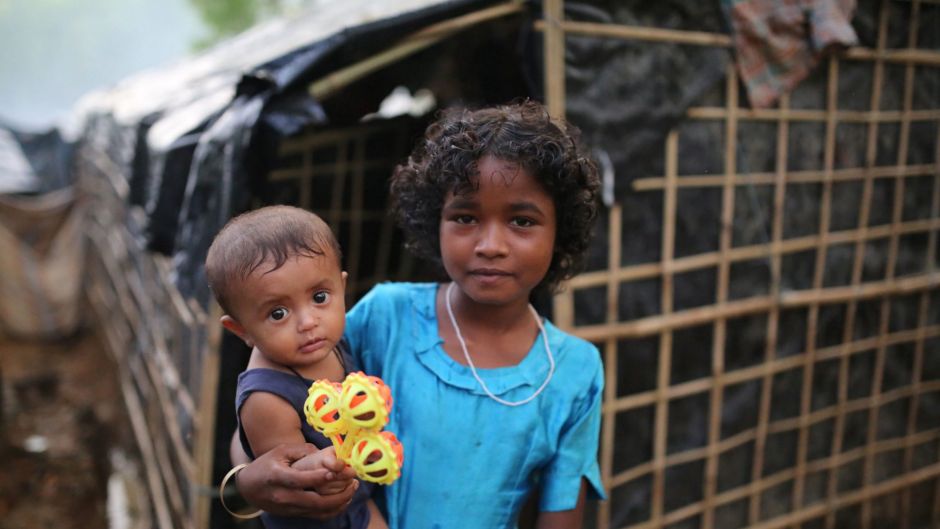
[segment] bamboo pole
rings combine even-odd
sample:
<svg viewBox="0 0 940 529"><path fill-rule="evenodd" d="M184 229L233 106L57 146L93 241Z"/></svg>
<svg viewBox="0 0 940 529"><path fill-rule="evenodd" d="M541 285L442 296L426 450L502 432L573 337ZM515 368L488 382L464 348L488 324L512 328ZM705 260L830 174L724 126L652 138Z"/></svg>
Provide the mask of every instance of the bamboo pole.
<svg viewBox="0 0 940 529"><path fill-rule="evenodd" d="M896 165L903 167L907 165L907 153L909 144L914 83L914 66L909 63L905 65L901 127ZM920 0L913 0L908 29L908 48L912 49L917 47L920 9ZM892 219L892 226L900 225L904 206L903 194L905 177L897 176L895 192L903 196L895 196L895 210ZM923 339L915 343L914 361L911 384L915 389L919 388L923 359ZM910 525L910 488L906 488L901 497L900 518L901 527L907 529ZM907 429L907 437L911 437L916 430L916 412L918 408L919 394L915 390L909 410ZM921 328L927 324L927 310L929 298L926 292L920 295L920 307L918 311L918 327ZM913 459L913 448L909 443L905 448L902 465L906 474L911 471ZM896 230L890 242L896 253L899 242ZM872 473L874 463L872 459L866 462ZM870 514L871 508L863 507L863 515Z"/></svg>
<svg viewBox="0 0 940 529"><path fill-rule="evenodd" d="M832 173L834 164L836 128L835 110L838 106L838 61L831 57L828 62L827 97L827 110L829 117L826 123L824 155L824 171L827 176L824 182L819 219L819 244L817 248L814 272L813 289L818 292L823 288L829 244L828 239L832 199ZM807 351L804 356L800 409L800 419L807 417L811 410L814 371L816 360L816 348L818 320L820 305L815 303L810 305L806 335ZM808 447L809 425L803 420L800 425L798 436L797 459L797 470L793 493L793 510L802 509L806 471L805 469Z"/></svg>
<svg viewBox="0 0 940 529"><path fill-rule="evenodd" d="M659 360L657 376L653 446L653 488L651 496L651 522L657 523L661 522L664 513L665 465L669 402L667 395L672 365L672 329L662 329L659 335ZM669 272L674 253L677 203L677 188L672 184L678 176L678 130L673 130L667 135L665 155L666 176L670 183L665 190L663 217L662 261L664 270L661 286L661 314L667 316L673 311L673 275Z"/></svg>
<svg viewBox="0 0 940 529"><path fill-rule="evenodd" d="M615 447L616 411L603 411L603 435L601 441L601 470L603 483L608 490L612 490L613 460ZM616 339L607 339L604 344L605 376L604 401L609 402L616 400L618 391L617 376L619 372L618 353L618 344ZM609 211L609 240L608 268L610 272L620 267L622 232L622 210L620 204L614 204ZM612 323L618 320L619 306L619 285L613 273L608 273L606 322ZM609 523L611 506L610 502L602 502L599 507L599 525L606 527Z"/></svg>
<svg viewBox="0 0 940 529"><path fill-rule="evenodd" d="M856 242L851 285L861 284L863 258L873 191L873 181L871 177L865 177L858 227L858 238ZM870 103L871 114L876 114L879 110L884 74L884 63L880 60L876 60L873 66L874 70ZM832 471L828 485L826 503L829 508L825 518L826 529L833 529L835 525L835 503L838 497L837 488L838 472ZM875 167L877 131L877 124L872 121L868 125L865 159L865 168ZM830 458L834 458L842 449L846 413L840 413L836 418ZM879 52L885 49L887 36L888 6L887 0L883 0L880 8L877 47ZM848 359L844 358L840 364L839 406L843 407L848 398ZM857 304L853 299L847 307L847 318L843 343L849 343L854 327Z"/></svg>
<svg viewBox="0 0 940 529"><path fill-rule="evenodd" d="M728 108L725 124L725 143L724 164L725 180L723 186L720 241L719 239L718 277L716 287L716 304L723 305L728 299L730 264L728 254L732 245L735 201L735 188L737 143L738 78L733 66L728 66L726 74L726 97ZM721 435L722 400L727 323L724 318L715 319L712 344L712 370L713 383L710 389L707 452L704 475L703 494L705 508L702 524L703 529L714 529L714 510L713 499L716 493L718 474L718 453L717 448Z"/></svg>
<svg viewBox="0 0 940 529"><path fill-rule="evenodd" d="M668 313L612 324L585 325L574 329L573 333L589 341L602 341L611 336L619 338L637 338L649 336L679 328L705 324L717 318L734 318L768 311L774 304L784 309L808 306L814 303L825 304L844 302L853 299L859 300L892 295L907 294L940 287L940 270L922 275L867 283L857 286L831 287L818 290L794 291L783 292L778 297L761 296L731 301L722 306L706 306Z"/></svg>
<svg viewBox="0 0 940 529"><path fill-rule="evenodd" d="M312 97L321 101L337 94L344 87L390 64L431 46L456 33L473 26L487 21L521 12L524 8L524 4L516 0L508 2L441 22L423 29L406 37L398 44L383 52L379 53L360 62L336 71L313 82L308 90Z"/></svg>
<svg viewBox="0 0 940 529"><path fill-rule="evenodd" d="M200 355L202 361L200 367L202 378L199 394L200 411L197 417L195 448L195 457L198 465L194 490L195 498L191 499L194 511L195 527L199 529L208 529L210 525L211 496L207 494L198 494L200 490L210 489L214 495L216 488L213 483L213 471L216 431L216 413L221 364L220 360L222 337L222 325L211 325L207 332L205 343ZM224 312L214 301L210 301L208 312L208 322L218 322Z"/></svg>
<svg viewBox="0 0 940 529"><path fill-rule="evenodd" d="M565 54L564 9L564 0L543 0L543 15L545 20L541 26L544 29L543 41L544 55L544 76L545 102L550 114L556 117L564 117L566 105L565 66L564 60ZM541 27L537 22L536 28Z"/></svg>
<svg viewBox="0 0 940 529"><path fill-rule="evenodd" d="M868 178L894 178L898 176L914 176L933 175L934 168L930 163L910 166L883 166L859 168L849 168L834 170L828 173L821 170L790 171L787 175L787 181L791 183L819 183L828 179L834 182L849 182L861 180ZM706 174L696 175L682 175L676 185L681 188L719 187L723 186L726 175L718 174ZM741 186L770 185L775 182L776 174L772 172L766 173L753 173L738 175L735 183ZM635 180L632 184L632 188L637 191L653 191L663 189L665 182L662 177L648 177Z"/></svg>

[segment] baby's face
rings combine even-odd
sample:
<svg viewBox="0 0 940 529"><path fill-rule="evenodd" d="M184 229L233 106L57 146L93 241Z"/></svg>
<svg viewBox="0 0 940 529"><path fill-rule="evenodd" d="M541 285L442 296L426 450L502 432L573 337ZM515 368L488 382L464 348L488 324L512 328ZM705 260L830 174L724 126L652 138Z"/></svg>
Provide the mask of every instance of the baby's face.
<svg viewBox="0 0 940 529"><path fill-rule="evenodd" d="M237 291L233 307L242 338L256 347L268 359L279 364L295 368L311 367L327 357L343 334L345 322L345 291L346 273L341 271L337 258L330 251L325 255L312 257L300 255L290 258L279 269L271 270L273 264L266 262L254 270Z"/></svg>

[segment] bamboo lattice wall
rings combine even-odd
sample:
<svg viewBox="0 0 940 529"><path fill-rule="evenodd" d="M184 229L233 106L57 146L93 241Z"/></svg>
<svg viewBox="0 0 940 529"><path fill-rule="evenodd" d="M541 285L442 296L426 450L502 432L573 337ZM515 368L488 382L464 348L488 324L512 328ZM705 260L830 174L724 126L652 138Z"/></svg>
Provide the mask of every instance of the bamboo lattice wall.
<svg viewBox="0 0 940 529"><path fill-rule="evenodd" d="M90 245L86 291L105 344L116 361L123 399L140 453L151 512L152 527L163 529L196 529L208 527L210 502L215 493L211 480L214 435L220 329L195 300L181 295L173 282L170 258L146 251L137 237L144 231L141 208L127 206L128 185L122 173L100 147L90 142L80 148L77 166L79 186L90 201L88 234Z"/></svg>
<svg viewBox="0 0 940 529"><path fill-rule="evenodd" d="M314 130L282 142L279 152L279 167L270 173L264 195L258 197L259 204L290 204L309 209L322 217L335 230L344 254L343 263L349 275L346 292L348 308L376 283L386 280L413 278L419 273L418 265L403 247L403 239L388 214L387 180L395 165L399 163L411 148L412 142L421 129L421 121L410 119L388 120L337 129Z"/></svg>
<svg viewBox="0 0 940 529"><path fill-rule="evenodd" d="M605 220L607 267L581 274L555 302L555 323L599 345L605 360L606 382L601 453L602 472L610 497L596 512L596 527L763 527L936 527L940 522L940 425L936 413L940 392L940 308L937 234L940 227L940 158L937 154L940 93L914 102L913 92L919 77L938 74L940 50L919 48L918 31L937 31L936 24L922 27L921 12L935 4L884 0L880 5L876 48L850 48L842 57L826 59L819 68L826 88L820 108L792 108L786 96L775 109L753 110L743 105L736 71L728 69L723 105L690 108L687 121L714 126L723 142L720 174L689 170L695 163L682 155L684 126L670 132L665 145L664 175L633 181L633 192L663 203L657 226L624 226L622 203L611 206ZM565 115L564 46L569 36L730 47L727 35L565 21L563 0L546 0L544 23L547 101L554 114ZM677 220L689 199L719 193L720 212L703 231L718 233L717 250L690 254L677 243ZM824 129L821 167L801 171L788 164L788 150L806 125ZM658 261L625 265L621 240L626 230L659 230L661 243ZM747 135L756 129L773 136L772 171L739 170ZM868 68L871 88L866 108L854 110L849 101L839 101L841 69ZM621 296L651 283L659 298L653 313L631 320L620 319ZM691 275L710 275L714 290L711 302L698 306L677 306ZM741 242L733 227L765 213L770 235L764 242ZM767 269L766 289L741 293L733 283L755 263ZM582 323L575 308L579 295L607 305L605 321ZM788 266L801 259L809 271L807 284L795 287L784 281ZM795 317L800 323L802 348L785 354L780 350ZM885 157L878 134L888 126L896 130L896 155ZM768 201L764 212L741 207L742 197L759 191ZM885 85L900 83L900 106L884 109ZM793 218L814 216L814 233L792 233ZM911 163L910 145L929 143L930 158ZM900 48L888 48L889 28L898 28L908 36ZM757 357L741 362L741 345L746 342L762 344ZM697 376L676 375L694 359L706 366ZM636 365L635 350L654 348L654 360ZM811 208L794 207L809 188L817 199ZM853 202L855 222L845 223L846 201ZM751 408L746 424L729 416ZM870 261L881 259L880 274L870 274ZM687 335L704 337L689 351ZM844 155L845 148L862 153L856 161ZM890 17L900 11L908 17L903 25ZM835 332L842 339L822 340L819 336ZM649 368L649 377L634 373Z"/></svg>

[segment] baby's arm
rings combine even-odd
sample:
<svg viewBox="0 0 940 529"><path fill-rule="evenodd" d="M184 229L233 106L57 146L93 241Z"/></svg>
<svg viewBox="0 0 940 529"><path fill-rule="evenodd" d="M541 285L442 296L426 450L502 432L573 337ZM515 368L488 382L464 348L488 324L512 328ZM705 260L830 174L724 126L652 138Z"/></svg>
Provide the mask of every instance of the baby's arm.
<svg viewBox="0 0 940 529"><path fill-rule="evenodd" d="M241 423L253 452L259 456L280 445L306 442L301 431L300 419L292 406L280 397L270 393L260 391L250 394L240 409ZM293 463L292 467L302 470L329 469L335 466L335 454L331 447L328 452L318 450ZM336 493L345 489L349 484L349 478L334 473L334 479L314 489L320 494L326 495ZM332 464L324 464L327 460Z"/></svg>
<svg viewBox="0 0 940 529"><path fill-rule="evenodd" d="M586 494L586 483L583 477L577 503L574 509L569 510L552 512L544 511L539 512L536 522L536 529L581 529L583 521L583 513Z"/></svg>
<svg viewBox="0 0 940 529"><path fill-rule="evenodd" d="M345 489L348 484L348 480L342 479L335 479L335 474L330 470L336 467L336 459L334 446L329 447L312 453L294 462L291 466L298 470L310 470L325 469L334 476L333 480L326 483L315 490L320 494L325 495L338 493Z"/></svg>
<svg viewBox="0 0 940 529"><path fill-rule="evenodd" d="M382 514L375 503L373 499L370 498L367 503L370 514L370 520L367 529L388 529L388 526Z"/></svg>

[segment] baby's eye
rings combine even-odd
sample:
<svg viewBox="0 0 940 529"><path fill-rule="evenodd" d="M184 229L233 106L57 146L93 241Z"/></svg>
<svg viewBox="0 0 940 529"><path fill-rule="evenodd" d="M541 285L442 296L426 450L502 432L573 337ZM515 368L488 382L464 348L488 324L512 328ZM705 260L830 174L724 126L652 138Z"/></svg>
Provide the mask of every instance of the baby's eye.
<svg viewBox="0 0 940 529"><path fill-rule="evenodd" d="M279 307L272 310L269 315L270 319L275 321L279 321L286 317L288 313L286 308Z"/></svg>
<svg viewBox="0 0 940 529"><path fill-rule="evenodd" d="M317 304L322 304L326 303L329 299L329 293L325 291L319 291L313 294L313 301Z"/></svg>
<svg viewBox="0 0 940 529"><path fill-rule="evenodd" d="M517 217L512 219L511 224L518 227L529 227L534 225L536 223L532 219L524 217Z"/></svg>

